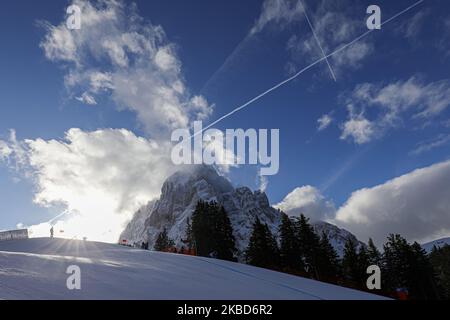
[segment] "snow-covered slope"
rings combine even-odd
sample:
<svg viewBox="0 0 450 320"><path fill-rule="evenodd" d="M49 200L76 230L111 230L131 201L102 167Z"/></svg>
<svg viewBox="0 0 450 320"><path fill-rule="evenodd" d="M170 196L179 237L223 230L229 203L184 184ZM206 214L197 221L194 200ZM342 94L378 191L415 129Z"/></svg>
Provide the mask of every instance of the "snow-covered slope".
<svg viewBox="0 0 450 320"><path fill-rule="evenodd" d="M151 249L158 234L165 228L178 247L182 247L182 240L185 236L187 218L191 217L193 210L199 200L216 201L224 206L229 215L233 227L237 248L241 256L247 246L256 216L264 223L267 223L273 234L277 234L281 218L281 212L271 206L265 193L258 191L253 192L247 187L234 188L228 180L220 176L213 167L202 165L192 167L189 171L178 172L167 179L163 185L160 199L140 209L120 237L130 243L148 241ZM328 234L334 247L341 256L345 242L348 237L356 239L351 233L328 223L319 222L314 224L316 231L320 234L324 231Z"/></svg>
<svg viewBox="0 0 450 320"><path fill-rule="evenodd" d="M378 296L311 280L241 264L205 258L148 251L110 244L69 240L41 238L0 242L0 299L176 299L334 299L383 299ZM66 270L69 265L78 265L81 271L81 290L68 290L66 286L67 277Z"/></svg>
<svg viewBox="0 0 450 320"><path fill-rule="evenodd" d="M450 245L450 238L443 238L441 239L435 240L421 245L424 250L429 253L431 252L434 246L435 246L438 248L440 248L446 245Z"/></svg>

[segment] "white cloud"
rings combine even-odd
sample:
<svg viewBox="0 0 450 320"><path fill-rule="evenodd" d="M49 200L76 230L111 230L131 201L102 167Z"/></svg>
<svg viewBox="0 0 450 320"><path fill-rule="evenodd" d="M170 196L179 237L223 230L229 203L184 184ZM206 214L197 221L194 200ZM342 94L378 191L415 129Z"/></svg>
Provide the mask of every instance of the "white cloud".
<svg viewBox="0 0 450 320"><path fill-rule="evenodd" d="M371 188L365 188L354 192L347 201L338 211L336 215L335 223L350 230L363 240L372 237L379 243L383 243L388 233L400 233L411 241L426 241L450 234L450 160L421 169L416 170Z"/></svg>
<svg viewBox="0 0 450 320"><path fill-rule="evenodd" d="M0 158L4 160L5 159L6 159L11 155L12 151L8 145L5 141L0 140Z"/></svg>
<svg viewBox="0 0 450 320"><path fill-rule="evenodd" d="M96 103L96 95L109 92L119 109L126 109L135 112L139 121L146 131L155 137L164 136L172 129L188 127L190 121L209 116L213 109L203 97L192 97L187 88L181 72L181 63L176 53L175 46L169 42L161 26L153 25L138 15L135 5L128 5L121 1L110 0L88 1L75 0L72 2L81 8L82 16L82 30L71 31L66 28L65 20L56 26L45 23L47 33L41 45L48 59L63 64L66 71L65 83L68 90L73 91L78 100L91 105Z"/></svg>
<svg viewBox="0 0 450 320"><path fill-rule="evenodd" d="M374 138L381 136L385 132L390 129L398 127L408 120L419 121L427 121L441 115L450 105L450 80L443 80L434 82L426 83L417 77L412 77L407 80L401 80L387 84L374 84L366 83L357 85L351 94L347 97L345 102L348 104L349 116L349 120L342 125L343 131L341 138L354 138L355 142L362 144L369 142ZM373 118L369 119L365 115L369 107Z"/></svg>
<svg viewBox="0 0 450 320"><path fill-rule="evenodd" d="M403 235L410 241L424 242L450 236L450 173L450 161L446 161L423 168L418 169L371 188L363 188L354 192L337 211L332 201L325 198L320 191L310 185L295 189L278 204L274 206L290 215L297 216L302 213L314 220L326 220L350 231L363 241L371 237L380 245L385 242L387 236L391 233L397 233Z"/></svg>
<svg viewBox="0 0 450 320"><path fill-rule="evenodd" d="M450 134L441 134L436 137L432 139L425 141L420 142L415 149L410 152L411 155L419 155L428 152L432 150L448 144L450 143Z"/></svg>
<svg viewBox="0 0 450 320"><path fill-rule="evenodd" d="M88 105L97 105L97 103L94 97L90 94L86 92L84 92L80 97L76 97L77 100L84 103Z"/></svg>
<svg viewBox="0 0 450 320"><path fill-rule="evenodd" d="M303 213L314 221L327 219L334 217L335 209L334 204L323 196L319 190L311 186L303 186L295 189L290 193L279 203L273 206L281 210L290 216L299 216Z"/></svg>
<svg viewBox="0 0 450 320"><path fill-rule="evenodd" d="M261 31L268 25L272 24L278 27L283 27L288 25L296 21L300 21L304 18L302 7L299 1L295 0L265 0L262 6L261 13L250 32L250 34L255 34Z"/></svg>
<svg viewBox="0 0 450 320"><path fill-rule="evenodd" d="M388 122L393 122L402 112L409 111L414 111L414 117L420 117L424 118L438 115L450 106L450 82L448 79L439 81L426 83L416 77L412 77L405 81L398 81L386 85L376 84L365 84L357 86L352 95L353 101L383 108L385 112L384 120Z"/></svg>
<svg viewBox="0 0 450 320"><path fill-rule="evenodd" d="M343 140L348 139L353 139L354 142L358 144L363 144L371 141L375 134L375 130L373 124L368 120L362 116L358 116L354 117L353 116L343 124L342 134L340 138Z"/></svg>
<svg viewBox="0 0 450 320"><path fill-rule="evenodd" d="M348 8L355 4L344 1L339 3L327 1L320 1L317 5L306 8L310 19L319 42L326 55L352 41L363 32L362 26L360 18L354 18L348 14ZM305 57L307 57L306 61L309 62L322 58L323 54L311 30L305 22L305 28L303 28L301 34L294 34L289 40L287 44L287 48L291 55L292 60L289 64L292 70L298 69L298 67L305 64ZM371 44L362 38L356 43L342 51L335 54L329 58L332 67L335 73L342 74L344 70L349 68L354 69L359 68L366 57L373 52L373 48ZM292 66L298 66L293 69Z"/></svg>
<svg viewBox="0 0 450 320"><path fill-rule="evenodd" d="M25 165L27 160L23 142L22 142L17 139L15 130L11 130L7 141L0 140L0 160L4 162L10 169L18 170Z"/></svg>
<svg viewBox="0 0 450 320"><path fill-rule="evenodd" d="M20 160L20 172L25 171L35 184L36 192L34 199L35 203L42 206L64 205L67 209L68 214L54 222L60 224L60 228L65 228L66 236L87 236L91 239L110 241L116 241L124 226L124 224L139 207L160 194L160 188L165 178L176 169L170 160L170 150L168 145L139 137L125 129L109 129L86 132L79 129L70 129L63 140L49 140L37 139L17 142L13 136L10 142L0 141L3 151L6 144L12 151L8 155L10 160ZM43 230L48 236L48 222L39 226L35 226L31 229Z"/></svg>
<svg viewBox="0 0 450 320"><path fill-rule="evenodd" d="M324 130L329 127L329 126L333 121L333 119L331 115L329 114L324 114L317 120L318 124L318 131L320 131Z"/></svg>
<svg viewBox="0 0 450 320"><path fill-rule="evenodd" d="M258 178L258 189L263 192L265 192L268 186L269 182L268 177L264 175L261 174L261 170L259 170L257 178Z"/></svg>

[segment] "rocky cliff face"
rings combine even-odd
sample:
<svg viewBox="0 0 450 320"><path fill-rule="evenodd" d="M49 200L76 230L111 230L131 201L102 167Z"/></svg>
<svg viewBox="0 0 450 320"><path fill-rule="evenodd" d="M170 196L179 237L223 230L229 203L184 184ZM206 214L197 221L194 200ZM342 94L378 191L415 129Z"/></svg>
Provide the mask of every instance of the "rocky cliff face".
<svg viewBox="0 0 450 320"><path fill-rule="evenodd" d="M150 242L148 247L152 248L158 234L165 228L178 247L182 247L182 240L185 236L187 219L191 217L193 211L199 200L210 201L215 201L224 206L232 224L237 247L241 257L248 243L254 221L257 216L263 223L267 223L273 234L277 234L278 229L281 219L281 213L271 206L265 193L258 191L253 192L247 187L234 188L227 179L219 175L213 167L202 165L192 167L190 170L176 173L167 179L163 185L160 198L139 209L122 234L120 239L127 239L129 243L146 241ZM340 229L333 225L322 222L314 224L316 231L320 234L324 229L326 232L340 255L346 238L353 235L347 231Z"/></svg>

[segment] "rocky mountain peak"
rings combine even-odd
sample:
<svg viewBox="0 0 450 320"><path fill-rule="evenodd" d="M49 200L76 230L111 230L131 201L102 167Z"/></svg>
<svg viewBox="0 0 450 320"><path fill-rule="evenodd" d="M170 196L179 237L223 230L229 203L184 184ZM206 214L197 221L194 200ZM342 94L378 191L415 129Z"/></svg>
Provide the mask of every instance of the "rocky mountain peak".
<svg viewBox="0 0 450 320"><path fill-rule="evenodd" d="M260 221L268 225L272 233L277 235L282 213L271 206L266 193L259 191L253 191L249 188L244 186L234 188L230 182L224 177L219 175L213 167L204 165L189 167L170 176L163 184L160 198L139 209L122 234L120 239L126 239L129 243L147 241L151 249L159 233L165 228L178 247L183 245L182 240L185 236L187 220L192 214L199 200L208 201L215 201L224 207L229 216L233 229L237 248L241 256L248 244L254 222L257 216ZM347 231L330 224L318 221L314 226L317 233L326 232L337 251L341 255L345 240L349 237L355 237Z"/></svg>

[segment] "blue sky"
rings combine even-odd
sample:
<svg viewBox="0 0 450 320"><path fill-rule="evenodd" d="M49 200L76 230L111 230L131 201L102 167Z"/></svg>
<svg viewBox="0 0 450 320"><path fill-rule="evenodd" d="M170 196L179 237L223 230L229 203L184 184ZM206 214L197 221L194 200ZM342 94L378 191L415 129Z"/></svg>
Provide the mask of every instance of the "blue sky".
<svg viewBox="0 0 450 320"><path fill-rule="evenodd" d="M114 21L114 29L89 21L85 26L94 28L99 43L105 39L120 39L121 34L129 32L155 38L159 49L166 48L174 62L166 69L149 77L155 67L145 62L146 57L134 52L125 66L112 53L114 46L97 48L91 32L82 28L83 34L75 37L75 58L67 58L67 42L62 50L56 27L63 28L66 8L70 2L44 1L37 5L30 1L5 1L0 12L0 37L2 44L0 55L0 141L11 150L14 144L23 152L4 153L0 167L0 229L14 228L19 222L29 226L45 222L59 214L65 208L83 211L73 203L92 200L83 197L72 199L91 175L79 170L74 140L67 140L66 132L73 128L81 129L75 135L80 145L90 139L95 131L101 136L96 143L110 144L99 148L114 148L117 136L124 140L155 139L161 144L170 137L165 129L155 131L166 115L151 114L159 108L146 110L146 101L128 94L123 79L134 77L129 87L140 86L139 77L145 72L143 88L164 78L162 87L180 80L186 91L178 97L189 105L193 96L200 96L206 101L202 106L209 114L204 123L209 123L322 57L297 1L135 1L136 10L118 5L111 11L139 18L132 22L126 19ZM360 212L352 193L368 187L367 197L383 202L372 188L376 186L390 190L389 180L406 175L407 182L415 169L426 168L425 175L430 176L436 169L433 165L445 164L450 154L450 82L448 78L450 67L450 4L445 1L426 0L329 59L338 79L334 81L325 62L321 62L295 79L216 125L217 129L238 128L280 128L280 172L269 178L266 191L271 203L282 203L285 196L294 191L288 209L322 208L323 203L335 207L327 218L356 231L359 237L378 236L383 224L408 218L404 212L365 229L368 214ZM304 1L307 12L325 52L329 53L366 32L366 9L373 1ZM450 222L448 201L423 194L427 191L419 188L420 202L439 203L429 226L417 231L426 217L413 213L415 224L402 231L415 240L449 234ZM158 177L151 186L131 187L132 193L119 189L116 195L127 199L111 207L132 210L139 202L156 195L165 174L174 170L165 167L157 169ZM243 166L226 173L235 184L258 188L257 167ZM379 1L383 22L413 4L415 0ZM399 192L403 197L385 200L393 205L382 210L400 212L401 202L417 198L409 184L419 185L412 180ZM96 89L87 79L95 71L115 77L114 89L107 83ZM114 191L108 190L98 196L103 200L91 206L102 206L109 197L116 198ZM86 9L98 14L112 3L106 1ZM430 179L430 184L447 194L449 186ZM83 92L95 97L95 105L80 101ZM115 182L125 181L124 188L136 178L117 175ZM133 134L132 138L114 130L102 136L102 130L123 129ZM72 147L70 156L61 156L56 149L67 150L65 143ZM190 122L201 111L192 109L185 114ZM319 130L319 118L328 119L330 123ZM120 162L119 169L124 165L136 167L137 163ZM446 177L445 166L437 177ZM11 128L16 134L15 141L10 135ZM149 99L161 98L152 92ZM72 185L68 176L77 176ZM75 80L71 85L68 79L71 74ZM325 218L324 214L315 212L319 218Z"/></svg>

